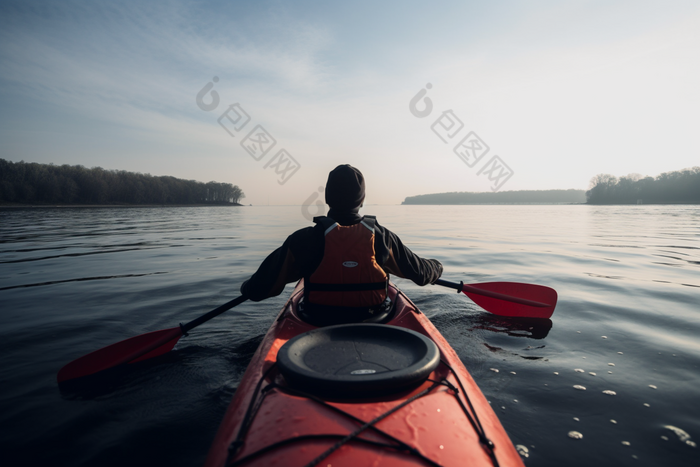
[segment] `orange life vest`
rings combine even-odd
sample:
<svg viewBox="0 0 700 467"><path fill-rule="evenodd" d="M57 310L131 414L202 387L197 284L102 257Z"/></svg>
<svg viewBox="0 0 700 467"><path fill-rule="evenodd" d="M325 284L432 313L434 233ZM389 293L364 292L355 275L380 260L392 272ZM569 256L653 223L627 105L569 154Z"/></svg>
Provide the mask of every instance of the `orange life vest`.
<svg viewBox="0 0 700 467"><path fill-rule="evenodd" d="M382 304L387 296L388 276L376 261L374 245L375 216L365 216L360 223L349 226L342 226L329 217L318 217L313 219L325 228L325 243L323 259L317 268L305 281L305 288L308 302L312 304L345 307L372 307Z"/></svg>

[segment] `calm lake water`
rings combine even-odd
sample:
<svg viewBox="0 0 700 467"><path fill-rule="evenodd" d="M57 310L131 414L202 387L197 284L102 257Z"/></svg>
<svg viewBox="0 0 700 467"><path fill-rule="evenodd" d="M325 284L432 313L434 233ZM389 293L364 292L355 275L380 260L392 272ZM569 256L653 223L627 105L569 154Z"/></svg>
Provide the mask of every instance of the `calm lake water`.
<svg viewBox="0 0 700 467"><path fill-rule="evenodd" d="M437 286L418 287L400 278L394 281L413 299L451 343L495 409L528 466L628 465L633 466L700 465L700 340L700 206L531 206L368 206L362 212L375 215L419 255L440 259L445 267L444 279L463 282L512 281L545 284L559 291L559 302L551 322L535 325L491 316L462 295ZM0 211L0 465L87 466L200 465L251 356L292 289L262 303L246 303L190 332L165 359L137 365L115 381L78 392L60 392L55 374L66 363L102 346L149 331L168 328L195 318L238 295L239 286L291 232L308 224L299 207L250 207L37 209ZM583 434L581 440L569 437L573 431Z"/></svg>

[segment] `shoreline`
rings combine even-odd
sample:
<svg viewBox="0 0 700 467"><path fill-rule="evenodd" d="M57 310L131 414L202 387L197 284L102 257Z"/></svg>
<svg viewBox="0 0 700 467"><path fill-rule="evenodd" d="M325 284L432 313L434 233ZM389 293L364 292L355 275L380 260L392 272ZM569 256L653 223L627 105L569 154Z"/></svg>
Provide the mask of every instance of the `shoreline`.
<svg viewBox="0 0 700 467"><path fill-rule="evenodd" d="M142 204L144 205L136 204L44 204L16 204L0 204L0 210L5 209L27 209L58 208L156 208L179 207L237 207L244 206L246 205L236 203L230 204Z"/></svg>
<svg viewBox="0 0 700 467"><path fill-rule="evenodd" d="M454 203L444 204L412 203L403 203L400 205L425 206L463 206L486 205L508 205L512 206L529 205L577 205L600 206L641 206L664 205L700 205L700 203L695 202L681 203L675 203L671 202L663 203L623 203L588 203L566 202L526 203L514 203Z"/></svg>

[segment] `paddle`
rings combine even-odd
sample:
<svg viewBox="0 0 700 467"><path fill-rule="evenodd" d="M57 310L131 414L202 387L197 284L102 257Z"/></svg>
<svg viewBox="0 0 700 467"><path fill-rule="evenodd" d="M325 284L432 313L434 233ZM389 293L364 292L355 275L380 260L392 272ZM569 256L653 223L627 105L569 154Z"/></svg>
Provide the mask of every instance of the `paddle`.
<svg viewBox="0 0 700 467"><path fill-rule="evenodd" d="M247 300L243 295L222 305L200 317L186 324L173 328L150 332L121 341L83 356L65 365L57 374L58 384L69 380L93 374L122 364L137 362L165 354L173 348L181 336L185 335L190 330Z"/></svg>
<svg viewBox="0 0 700 467"><path fill-rule="evenodd" d="M247 300L241 296L222 305L189 323L176 327L147 333L124 340L90 353L67 364L58 372L57 379L59 383L100 372L123 364L141 361L165 354L173 348L180 338L190 330ZM495 282L466 285L462 283L455 283L439 279L435 284L455 289L464 293L488 312L502 316L528 318L549 318L553 314L557 299L556 291L548 287L532 284L508 282Z"/></svg>
<svg viewBox="0 0 700 467"><path fill-rule="evenodd" d="M488 312L502 316L528 318L551 318L557 301L557 294L554 289L544 286L532 284L511 282L495 282L471 284L456 283L438 279L435 284L455 289L463 293Z"/></svg>

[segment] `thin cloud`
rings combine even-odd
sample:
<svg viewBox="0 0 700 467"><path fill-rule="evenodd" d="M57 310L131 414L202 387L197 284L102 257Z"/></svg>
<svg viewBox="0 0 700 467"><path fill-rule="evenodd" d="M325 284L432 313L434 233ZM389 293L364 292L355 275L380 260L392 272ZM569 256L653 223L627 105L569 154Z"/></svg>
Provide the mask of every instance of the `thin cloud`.
<svg viewBox="0 0 700 467"><path fill-rule="evenodd" d="M280 40L269 47L251 42L242 31L236 31L237 22L207 28L202 19L187 23L190 11L185 4L170 1L167 8L155 8L146 4L73 6L51 7L37 16L31 8L18 8L5 20L0 37L0 55L3 63L0 76L8 92L80 110L109 119L122 114L126 106L136 110L185 115L190 109L193 96L215 73L230 82L236 80L238 88L254 90L266 86L306 90L323 80L323 72L313 59L323 42L324 33L308 27L294 34L285 34L284 28L272 28ZM216 11L209 12L216 18Z"/></svg>

